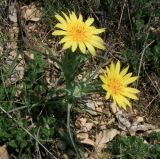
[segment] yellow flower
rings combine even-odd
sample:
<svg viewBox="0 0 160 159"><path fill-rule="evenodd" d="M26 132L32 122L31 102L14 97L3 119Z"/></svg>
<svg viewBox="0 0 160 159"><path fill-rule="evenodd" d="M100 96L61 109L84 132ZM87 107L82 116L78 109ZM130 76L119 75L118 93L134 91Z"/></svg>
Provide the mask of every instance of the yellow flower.
<svg viewBox="0 0 160 159"><path fill-rule="evenodd" d="M58 35L63 36L63 37L59 43L64 43L63 48L63 49L67 49L71 47L72 52L75 52L78 46L82 53L86 53L86 48L88 49L90 53L94 56L96 54L95 49L95 47L101 49L105 49L104 43L102 39L97 35L105 31L105 29L97 29L93 26L91 26L94 21L94 19L93 18L89 18L84 22L81 13L78 18L74 12L73 12L69 14L69 16L62 12L63 16L63 17L58 14L55 15L56 19L61 23L58 23L54 26L59 29L57 30L56 30L51 34L56 36Z"/></svg>
<svg viewBox="0 0 160 159"><path fill-rule="evenodd" d="M128 69L128 67L124 68L121 72L120 70L121 68L119 60L116 64L112 63L111 62L110 68L106 67L106 69L103 75L100 75L100 79L101 79L103 83L102 88L107 91L106 96L106 100L110 98L111 96L113 99L114 103L126 110L126 106L132 107L130 101L126 98L132 98L130 99L138 100L138 98L136 95L136 93L139 93L139 89L138 91L137 89L127 86L137 80L138 76L136 76L132 77L132 73L127 73Z"/></svg>

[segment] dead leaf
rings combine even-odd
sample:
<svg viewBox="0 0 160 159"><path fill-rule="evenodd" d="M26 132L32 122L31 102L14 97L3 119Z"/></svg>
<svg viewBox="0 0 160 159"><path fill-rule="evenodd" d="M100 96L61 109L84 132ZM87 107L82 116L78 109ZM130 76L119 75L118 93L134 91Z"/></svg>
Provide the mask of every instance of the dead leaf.
<svg viewBox="0 0 160 159"><path fill-rule="evenodd" d="M85 139L79 142L81 142L81 143L94 146L95 142L92 140L88 138Z"/></svg>
<svg viewBox="0 0 160 159"><path fill-rule="evenodd" d="M100 107L97 107L96 110L97 112L102 113L103 111L104 110Z"/></svg>
<svg viewBox="0 0 160 159"><path fill-rule="evenodd" d="M135 116L133 116L128 112L122 112L118 107L113 104L111 106L112 113L113 112L116 117L116 118L118 121L118 127L124 131L129 132L132 136L136 134L137 131L143 131L154 130L156 127L154 125L146 123L144 123L144 118L139 116L138 115L135 119Z"/></svg>
<svg viewBox="0 0 160 159"><path fill-rule="evenodd" d="M80 132L82 133L77 133L77 138L81 140L88 138L89 138L89 137L88 133Z"/></svg>
<svg viewBox="0 0 160 159"><path fill-rule="evenodd" d="M2 56L3 51L3 47L1 45L0 47L0 56Z"/></svg>
<svg viewBox="0 0 160 159"><path fill-rule="evenodd" d="M40 20L42 16L42 13L41 8L37 7L34 3L29 4L31 5L21 7L21 12L22 10L21 14L22 12L22 16L26 21L30 20L31 21L35 21L35 22Z"/></svg>
<svg viewBox="0 0 160 159"><path fill-rule="evenodd" d="M89 137L88 133L78 133L77 136L78 140L79 138L80 143L86 144L94 146L95 144L95 142L93 140L89 139Z"/></svg>
<svg viewBox="0 0 160 159"><path fill-rule="evenodd" d="M128 131L130 129L131 125L131 123L126 116L122 115L118 115L116 116L118 120L118 127L123 130L126 131Z"/></svg>
<svg viewBox="0 0 160 159"><path fill-rule="evenodd" d="M17 15L16 2L15 4L16 0L15 2L11 2L11 4L9 4L8 13L9 20L12 22L17 23Z"/></svg>
<svg viewBox="0 0 160 159"><path fill-rule="evenodd" d="M34 54L30 52L25 50L24 52L24 56L27 61L34 60Z"/></svg>
<svg viewBox="0 0 160 159"><path fill-rule="evenodd" d="M113 102L110 106L111 110L113 114L122 114L122 110L118 109L120 108L116 106L118 105L115 105Z"/></svg>
<svg viewBox="0 0 160 159"><path fill-rule="evenodd" d="M82 128L83 132L87 132L91 130L94 125L93 123L88 122L87 124L86 122Z"/></svg>
<svg viewBox="0 0 160 159"><path fill-rule="evenodd" d="M158 129L149 130L145 132L149 134L151 133L154 132L160 132L160 129L156 128Z"/></svg>
<svg viewBox="0 0 160 159"><path fill-rule="evenodd" d="M130 127L129 131L132 136L136 134L135 133L138 131L142 131L153 130L155 129L155 126L151 124L146 123L142 124L134 125L134 124Z"/></svg>
<svg viewBox="0 0 160 159"><path fill-rule="evenodd" d="M92 115L97 115L96 108L96 107L95 103L91 100L87 100L87 103L86 104L88 108L87 111L88 112Z"/></svg>
<svg viewBox="0 0 160 159"><path fill-rule="evenodd" d="M136 121L137 123L144 122L144 118L142 117L137 117Z"/></svg>
<svg viewBox="0 0 160 159"><path fill-rule="evenodd" d="M81 128L84 126L87 121L87 119L83 117L79 118L78 118L75 123L75 126L80 129Z"/></svg>
<svg viewBox="0 0 160 159"><path fill-rule="evenodd" d="M112 140L113 140L113 139L116 135L121 134L119 133L121 132L116 129L110 129L108 130L104 130L100 132L100 133L96 135L96 139L95 146L96 149L99 153L102 149L106 148L106 143L107 143Z"/></svg>
<svg viewBox="0 0 160 159"><path fill-rule="evenodd" d="M4 145L5 146L0 146L0 159L9 159L9 156L7 150L6 151L6 146Z"/></svg>

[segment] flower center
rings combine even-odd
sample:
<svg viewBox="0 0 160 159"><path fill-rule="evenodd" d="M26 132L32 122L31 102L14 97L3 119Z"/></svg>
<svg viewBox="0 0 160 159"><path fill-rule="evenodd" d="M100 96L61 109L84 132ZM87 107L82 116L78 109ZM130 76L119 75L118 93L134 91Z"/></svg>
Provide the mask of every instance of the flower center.
<svg viewBox="0 0 160 159"><path fill-rule="evenodd" d="M109 87L112 93L116 95L121 93L122 91L122 83L118 80L114 78L115 79L110 79L108 83L108 87Z"/></svg>
<svg viewBox="0 0 160 159"><path fill-rule="evenodd" d="M70 25L68 31L68 35L70 36L73 41L78 42L88 42L90 39L90 31L83 23L79 22L75 22L71 24Z"/></svg>

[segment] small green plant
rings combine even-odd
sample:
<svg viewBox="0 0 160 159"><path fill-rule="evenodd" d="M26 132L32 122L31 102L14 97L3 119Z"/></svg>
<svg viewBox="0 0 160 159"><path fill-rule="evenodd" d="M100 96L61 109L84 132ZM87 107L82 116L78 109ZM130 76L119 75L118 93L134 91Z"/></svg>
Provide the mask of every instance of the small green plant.
<svg viewBox="0 0 160 159"><path fill-rule="evenodd" d="M158 144L153 145L147 144L144 143L144 139L140 137L133 136L131 137L120 137L108 144L108 149L111 154L112 154L113 158L118 159L129 159L127 158L134 159L147 159L145 158L152 159L158 159L160 156L160 145ZM150 135L149 135L153 140L153 137L156 141L158 135L159 138L159 134L155 133Z"/></svg>
<svg viewBox="0 0 160 159"><path fill-rule="evenodd" d="M155 143L153 142L158 143L160 142L160 132L151 132L153 133L149 134L149 139L151 143Z"/></svg>

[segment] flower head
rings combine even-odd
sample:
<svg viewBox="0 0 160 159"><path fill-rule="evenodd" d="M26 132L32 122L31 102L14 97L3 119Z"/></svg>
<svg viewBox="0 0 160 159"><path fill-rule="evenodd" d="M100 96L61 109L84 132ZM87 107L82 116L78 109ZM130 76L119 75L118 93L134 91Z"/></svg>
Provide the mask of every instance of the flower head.
<svg viewBox="0 0 160 159"><path fill-rule="evenodd" d="M82 53L86 53L86 48L88 49L90 53L94 56L96 54L95 49L95 47L101 49L105 49L104 43L102 39L97 35L105 31L105 29L97 29L93 26L91 26L94 21L94 19L93 18L89 18L84 22L81 13L78 18L74 12L73 12L69 14L69 16L62 12L63 16L61 16L58 14L55 15L56 19L60 22L55 25L55 27L59 29L57 30L56 30L51 34L56 36L58 35L63 36L63 37L59 43L64 43L63 48L63 49L67 49L71 47L72 52L75 52L78 46Z"/></svg>
<svg viewBox="0 0 160 159"><path fill-rule="evenodd" d="M138 77L136 76L132 77L132 73L127 73L128 69L128 67L124 68L121 72L120 69L120 63L119 60L116 64L112 63L111 62L110 68L106 67L105 73L102 75L100 75L100 79L101 79L103 83L102 88L107 91L106 96L106 100L110 98L111 96L113 99L114 103L126 110L126 106L132 107L130 101L126 98L132 98L130 99L138 100L138 97L135 95L140 91L136 89L128 86L130 84L137 80Z"/></svg>

